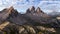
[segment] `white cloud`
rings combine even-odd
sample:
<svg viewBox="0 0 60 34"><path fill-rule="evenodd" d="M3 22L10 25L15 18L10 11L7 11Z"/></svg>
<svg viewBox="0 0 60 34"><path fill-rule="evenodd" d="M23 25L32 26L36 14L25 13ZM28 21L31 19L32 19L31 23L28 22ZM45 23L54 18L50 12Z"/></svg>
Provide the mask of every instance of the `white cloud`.
<svg viewBox="0 0 60 34"><path fill-rule="evenodd" d="M48 13L55 11L57 11L57 13L60 8L60 1L42 1L37 5L45 12L47 12L48 9ZM52 10L52 11L51 12L51 10Z"/></svg>
<svg viewBox="0 0 60 34"><path fill-rule="evenodd" d="M51 11L54 9L56 9L56 11L60 9L60 1L46 1L42 0L44 1L36 0L28 0L30 2L27 2L27 0L4 0L0 0L0 9L3 8L8 7L12 5L13 5L15 9L16 9L20 12L23 12L21 11L25 12L27 8L28 8L34 5L35 7L39 7L38 6L45 12L47 12L48 10L48 14L50 10Z"/></svg>

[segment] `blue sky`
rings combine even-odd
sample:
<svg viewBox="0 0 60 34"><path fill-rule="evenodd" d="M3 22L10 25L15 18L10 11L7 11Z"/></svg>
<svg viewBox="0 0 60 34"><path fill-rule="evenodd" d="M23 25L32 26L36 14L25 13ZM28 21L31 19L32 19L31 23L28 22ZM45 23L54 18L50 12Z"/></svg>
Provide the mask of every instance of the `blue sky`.
<svg viewBox="0 0 60 34"><path fill-rule="evenodd" d="M27 9L31 7L31 6L35 6L37 8L38 7L42 8L40 9L42 10L46 13L51 13L49 12L55 11L60 12L60 0L0 0L0 11L5 8L8 7L12 6L16 9L17 9L18 12L25 13Z"/></svg>

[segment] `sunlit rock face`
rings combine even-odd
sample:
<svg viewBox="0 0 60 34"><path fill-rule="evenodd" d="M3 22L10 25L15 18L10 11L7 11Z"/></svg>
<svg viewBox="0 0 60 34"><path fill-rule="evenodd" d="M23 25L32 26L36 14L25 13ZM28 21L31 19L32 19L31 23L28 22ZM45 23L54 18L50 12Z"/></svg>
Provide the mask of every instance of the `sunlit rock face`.
<svg viewBox="0 0 60 34"><path fill-rule="evenodd" d="M0 12L0 23L6 20L9 16L10 13L11 15L11 10L14 8L12 7L5 9Z"/></svg>
<svg viewBox="0 0 60 34"><path fill-rule="evenodd" d="M40 9L40 7L38 7L35 12L40 15L37 16L41 15L41 17L46 17L47 18L51 16L49 16Z"/></svg>

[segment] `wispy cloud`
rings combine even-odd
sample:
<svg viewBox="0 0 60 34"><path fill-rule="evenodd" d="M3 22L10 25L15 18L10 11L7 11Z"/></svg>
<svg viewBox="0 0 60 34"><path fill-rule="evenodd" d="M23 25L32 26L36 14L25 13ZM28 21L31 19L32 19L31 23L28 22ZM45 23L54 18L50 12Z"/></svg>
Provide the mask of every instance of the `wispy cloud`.
<svg viewBox="0 0 60 34"><path fill-rule="evenodd" d="M59 12L60 6L60 1L41 1L38 5L44 12L49 13L55 11Z"/></svg>
<svg viewBox="0 0 60 34"><path fill-rule="evenodd" d="M20 12L25 12L27 8L32 7L30 6L40 7L43 11L48 13L53 11L55 8L57 12L57 9L59 12L60 6L60 1L58 0L59 1L54 0L56 1L52 0L47 0L49 1L45 0L0 0L0 10L1 10L6 7L8 7L12 5L13 5L15 9L16 9Z"/></svg>

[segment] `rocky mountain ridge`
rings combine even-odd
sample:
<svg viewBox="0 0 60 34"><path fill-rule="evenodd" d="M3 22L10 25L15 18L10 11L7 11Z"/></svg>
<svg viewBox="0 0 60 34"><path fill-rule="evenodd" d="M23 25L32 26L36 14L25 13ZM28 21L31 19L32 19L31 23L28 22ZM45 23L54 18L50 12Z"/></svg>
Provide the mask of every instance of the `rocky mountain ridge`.
<svg viewBox="0 0 60 34"><path fill-rule="evenodd" d="M11 6L10 8L7 8L5 9L0 12L0 23L1 25L0 25L0 29L1 31L0 32L4 31L4 32L7 32L7 34L13 34L12 32L14 32L14 34L29 34L30 33L30 34L38 34L37 32L39 32L39 34L41 33L42 34L41 32L38 31L44 31L44 33L52 33L52 32L55 33L56 31L55 31L55 28L58 28L59 29L60 25L58 21L56 18L53 18L47 14L43 12L39 7L35 10L35 7L33 5L32 8L28 8L25 14L22 14L17 12L18 11ZM3 27L1 27L2 25ZM3 28L1 29L1 28ZM11 32L11 31L13 31ZM7 21L7 22L6 22ZM4 25L4 26L3 25ZM47 31L47 32L46 32Z"/></svg>
<svg viewBox="0 0 60 34"><path fill-rule="evenodd" d="M0 12L1 17L0 18L2 19L0 20L1 23L1 20L3 21L6 20L6 21L9 21L13 23L15 23L20 25L22 25L26 23L26 24L32 24L32 25L36 25L36 24L58 24L57 20L56 19L52 19L52 17L42 11L39 7L35 10L35 7L33 5L32 8L28 8L27 11L25 14L21 14L17 12L18 11L13 8L13 7L10 7L11 8L5 9ZM2 17L2 18L1 18Z"/></svg>

